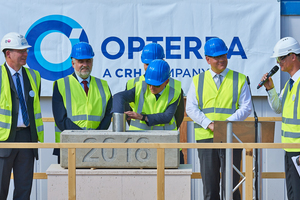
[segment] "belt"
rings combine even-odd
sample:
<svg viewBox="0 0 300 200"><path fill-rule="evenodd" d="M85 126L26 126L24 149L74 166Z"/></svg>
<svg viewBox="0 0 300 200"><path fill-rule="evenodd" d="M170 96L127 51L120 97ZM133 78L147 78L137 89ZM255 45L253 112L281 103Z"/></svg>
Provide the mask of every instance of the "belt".
<svg viewBox="0 0 300 200"><path fill-rule="evenodd" d="M24 129L31 127L29 126L27 127L18 127L17 126L16 131L20 131Z"/></svg>

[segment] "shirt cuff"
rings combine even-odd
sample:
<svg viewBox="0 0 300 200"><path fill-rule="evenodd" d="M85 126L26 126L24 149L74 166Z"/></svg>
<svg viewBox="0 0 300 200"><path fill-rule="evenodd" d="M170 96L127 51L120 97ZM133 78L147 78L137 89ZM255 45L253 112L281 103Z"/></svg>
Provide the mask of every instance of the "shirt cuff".
<svg viewBox="0 0 300 200"><path fill-rule="evenodd" d="M276 95L277 94L275 88L275 87L267 91L268 95L271 96Z"/></svg>
<svg viewBox="0 0 300 200"><path fill-rule="evenodd" d="M207 118L205 119L204 119L201 125L204 129L207 129L208 125L213 122L209 119Z"/></svg>

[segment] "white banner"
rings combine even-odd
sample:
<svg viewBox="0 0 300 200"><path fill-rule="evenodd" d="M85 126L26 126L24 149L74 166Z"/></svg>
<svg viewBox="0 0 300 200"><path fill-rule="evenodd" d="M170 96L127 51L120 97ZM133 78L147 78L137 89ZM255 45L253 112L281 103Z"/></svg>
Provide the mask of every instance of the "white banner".
<svg viewBox="0 0 300 200"><path fill-rule="evenodd" d="M125 89L125 84L129 79L144 74L143 65L140 58L142 49L145 45L151 42L157 42L162 45L165 51L166 59L172 70L171 76L181 81L184 92L187 93L193 76L209 68L204 55L204 44L210 37L219 37L224 40L229 49L228 58L228 68L235 70L250 77L252 95L267 95L263 89L257 90L256 87L264 73L268 72L276 63L275 59L270 58L274 46L280 38L280 2L272 0L225 0L221 1L217 0L153 0L149 1L141 0L89 0L83 1L75 0L27 1L15 0L14 2L1 0L1 13L0 18L1 24L0 35L1 39L7 32L18 32L24 35L32 47L29 51L27 62L28 67L38 70L42 77L42 96L52 96L52 82L73 72L70 56L72 46L81 40L91 43L95 53L92 75L102 79L107 80L113 94ZM275 87L279 89L280 77L279 72L274 77ZM4 63L4 56L0 56L0 62Z"/></svg>

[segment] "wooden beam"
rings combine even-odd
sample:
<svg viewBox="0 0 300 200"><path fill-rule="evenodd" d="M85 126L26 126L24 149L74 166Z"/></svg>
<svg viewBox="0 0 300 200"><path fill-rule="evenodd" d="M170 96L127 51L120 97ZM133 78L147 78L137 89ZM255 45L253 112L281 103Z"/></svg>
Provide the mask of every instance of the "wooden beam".
<svg viewBox="0 0 300 200"><path fill-rule="evenodd" d="M157 200L164 200L165 198L165 172L164 174L165 166L165 149L161 148L158 148L157 151Z"/></svg>
<svg viewBox="0 0 300 200"><path fill-rule="evenodd" d="M68 149L68 192L68 199L71 200L76 200L76 149Z"/></svg>
<svg viewBox="0 0 300 200"><path fill-rule="evenodd" d="M245 196L246 200L252 200L253 198L253 170L252 172L253 166L253 150L251 149L246 149L246 162L245 166L246 172L245 171L246 177L245 192Z"/></svg>

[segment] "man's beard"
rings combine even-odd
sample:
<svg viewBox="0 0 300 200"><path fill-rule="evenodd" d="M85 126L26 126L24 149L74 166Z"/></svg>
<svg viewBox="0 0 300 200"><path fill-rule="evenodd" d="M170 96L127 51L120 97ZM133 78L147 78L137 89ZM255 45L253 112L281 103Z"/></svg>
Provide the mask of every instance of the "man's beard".
<svg viewBox="0 0 300 200"><path fill-rule="evenodd" d="M75 70L75 72L80 78L84 79L88 78L91 72L89 69L90 68L86 67L82 66L79 71ZM82 72L83 69L87 69L90 71L84 72Z"/></svg>

